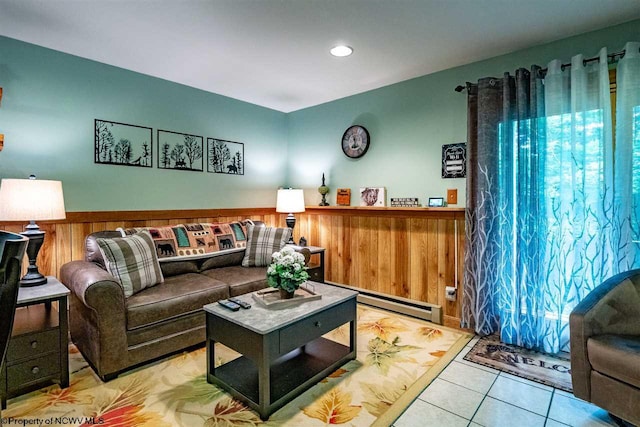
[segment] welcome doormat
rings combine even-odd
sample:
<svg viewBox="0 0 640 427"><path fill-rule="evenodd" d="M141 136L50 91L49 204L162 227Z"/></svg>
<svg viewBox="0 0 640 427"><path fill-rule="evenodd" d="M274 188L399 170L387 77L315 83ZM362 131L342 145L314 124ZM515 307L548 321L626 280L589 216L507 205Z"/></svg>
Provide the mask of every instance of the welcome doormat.
<svg viewBox="0 0 640 427"><path fill-rule="evenodd" d="M525 349L517 346L502 343L497 335L482 337L464 357L465 360L496 369L530 380L572 393L570 358L559 355L552 355Z"/></svg>
<svg viewBox="0 0 640 427"><path fill-rule="evenodd" d="M62 390L56 385L11 399L2 415L8 425L87 426L98 424L107 427L221 427L257 426L318 427L336 424L352 427L389 426L460 351L471 339L471 334L358 304L357 360L349 362L273 414L268 421L262 421L256 413L206 380L206 350L202 348L164 359L127 372L106 383L100 381L75 348L71 346L70 363L70 386ZM226 363L239 355L216 343L216 364ZM349 343L348 324L326 335L330 339L343 343Z"/></svg>

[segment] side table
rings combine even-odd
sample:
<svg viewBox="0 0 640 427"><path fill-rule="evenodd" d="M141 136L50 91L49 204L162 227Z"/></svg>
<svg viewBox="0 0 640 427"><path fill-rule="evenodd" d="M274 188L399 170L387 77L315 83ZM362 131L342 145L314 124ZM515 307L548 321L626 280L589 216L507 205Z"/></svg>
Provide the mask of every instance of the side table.
<svg viewBox="0 0 640 427"><path fill-rule="evenodd" d="M319 257L319 261L315 262L311 261L308 267L309 280L317 282L324 283L325 272L324 267L325 248L321 247L313 246L309 246L287 245L292 247L297 250L304 248L308 248L313 258L315 254Z"/></svg>
<svg viewBox="0 0 640 427"><path fill-rule="evenodd" d="M7 399L38 388L52 381L58 382L61 388L67 388L69 383L68 340L68 323L67 310L69 290L53 276L48 276L48 284L31 287L21 287L18 293L17 308L4 366L0 371L0 395L1 407L5 410ZM58 307L53 306L54 301Z"/></svg>

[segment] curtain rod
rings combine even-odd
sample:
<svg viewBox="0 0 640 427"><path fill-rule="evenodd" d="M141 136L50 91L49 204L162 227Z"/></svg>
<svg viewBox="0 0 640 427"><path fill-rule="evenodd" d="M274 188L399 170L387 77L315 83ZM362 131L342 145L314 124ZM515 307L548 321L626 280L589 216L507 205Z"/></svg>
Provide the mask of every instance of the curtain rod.
<svg viewBox="0 0 640 427"><path fill-rule="evenodd" d="M607 55L608 63L616 63L625 55L626 51L622 49L622 51L617 52ZM465 82L465 85L458 85L454 90L459 93L467 89L467 87L474 84L470 82ZM599 56L594 57L583 60L583 65L585 65L592 62L599 61ZM571 66L571 63L566 63L561 65L561 69L563 70L566 68ZM540 71L545 75L548 69L545 68Z"/></svg>

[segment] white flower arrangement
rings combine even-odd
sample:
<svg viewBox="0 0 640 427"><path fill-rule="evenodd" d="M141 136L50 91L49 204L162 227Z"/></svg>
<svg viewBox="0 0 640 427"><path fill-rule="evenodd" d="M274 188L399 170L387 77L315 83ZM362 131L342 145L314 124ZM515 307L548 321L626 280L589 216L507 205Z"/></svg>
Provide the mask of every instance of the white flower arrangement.
<svg viewBox="0 0 640 427"><path fill-rule="evenodd" d="M272 264L269 265L267 271L267 278L269 286L275 288L282 289L288 292L294 292L303 283L309 278L305 264L305 258L301 253L297 252L291 247L285 246L281 251L272 253Z"/></svg>

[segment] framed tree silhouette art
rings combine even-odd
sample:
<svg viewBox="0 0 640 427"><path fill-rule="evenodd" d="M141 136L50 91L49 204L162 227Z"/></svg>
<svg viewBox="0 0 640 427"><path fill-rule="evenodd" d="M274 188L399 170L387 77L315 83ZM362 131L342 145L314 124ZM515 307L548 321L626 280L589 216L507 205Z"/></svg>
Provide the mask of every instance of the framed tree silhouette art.
<svg viewBox="0 0 640 427"><path fill-rule="evenodd" d="M152 128L116 122L99 119L94 119L95 134L94 143L94 163L99 164L121 165L128 166L146 167L150 168L153 167L153 151Z"/></svg>
<svg viewBox="0 0 640 427"><path fill-rule="evenodd" d="M244 168L245 164L244 153L244 144L242 143L212 138L207 138L207 172L240 175L244 175Z"/></svg>
<svg viewBox="0 0 640 427"><path fill-rule="evenodd" d="M194 135L162 130L157 130L158 156L158 168L163 169L169 169L193 171L203 171L203 137Z"/></svg>

